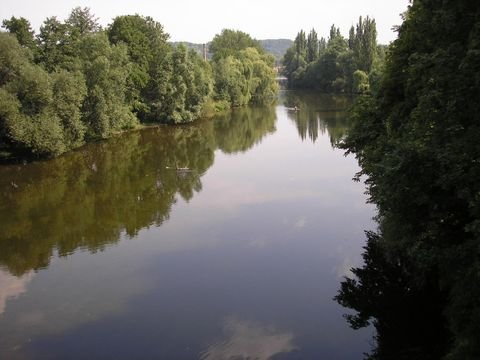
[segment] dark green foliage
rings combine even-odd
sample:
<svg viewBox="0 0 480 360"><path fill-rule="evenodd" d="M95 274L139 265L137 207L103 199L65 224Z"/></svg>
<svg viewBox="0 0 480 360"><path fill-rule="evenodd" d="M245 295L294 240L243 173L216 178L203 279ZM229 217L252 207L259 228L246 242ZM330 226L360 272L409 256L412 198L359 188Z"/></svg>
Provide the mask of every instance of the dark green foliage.
<svg viewBox="0 0 480 360"><path fill-rule="evenodd" d="M313 29L312 29L307 38L306 61L309 63L316 61L318 57L319 53L319 47L318 36L315 30Z"/></svg>
<svg viewBox="0 0 480 360"><path fill-rule="evenodd" d="M479 179L480 133L480 85L480 3L465 0L450 1L416 0L406 14L404 22L399 29L399 37L389 49L384 76L374 97L361 98L352 113L354 126L343 147L356 154L362 168L360 175L366 175L370 200L378 206L380 229L378 241L388 259L400 252L406 259L404 267L412 276L407 282L409 286L428 284L428 294L445 294L445 301L439 312L444 315L453 340L447 347L445 354L448 359L476 359L480 357L480 257L479 251L480 231ZM378 315L352 298L345 305L374 317ZM349 289L360 297L367 289L359 283ZM374 274L382 269L371 268Z"/></svg>
<svg viewBox="0 0 480 360"><path fill-rule="evenodd" d="M181 124L192 121L207 113L204 108L216 109L244 105L252 101L261 102L273 99L277 89L273 70L274 58L265 53L258 41L239 31L225 30L213 40L212 47L217 61L212 65L194 51L189 51L183 46L173 46L167 43L168 37L161 24L148 17L129 15L116 17L107 30L103 31L89 8L76 7L64 22L52 17L45 19L35 39L27 19L13 17L2 24L11 34L0 33L0 84L2 108L0 115L0 153L4 154L54 156L79 146L89 139L106 138L122 130L136 127L140 121ZM218 102L212 101L214 86L217 91L215 98Z"/></svg>
<svg viewBox="0 0 480 360"><path fill-rule="evenodd" d="M204 103L211 93L213 77L209 66L195 51L188 52L182 44L174 47L167 43L168 36L163 30L162 26L151 18L137 15L117 17L109 28L108 33L110 41L115 44L126 44L131 61L130 72L127 83L127 100L141 120L152 122L181 123L189 122L199 117Z"/></svg>
<svg viewBox="0 0 480 360"><path fill-rule="evenodd" d="M75 7L71 12L68 18L65 23L69 28L70 32L70 36L76 37L80 37L89 33L97 32L101 30L101 26L99 25L98 20L90 11L88 7L83 8L79 7Z"/></svg>
<svg viewBox="0 0 480 360"><path fill-rule="evenodd" d="M166 55L170 50L166 42L169 35L165 33L161 24L155 21L150 17L143 17L139 15L128 15L116 17L108 29L108 35L112 44L118 44L122 43L126 44L131 61L130 72L128 79L127 99L131 104L134 110L142 120L147 120L152 110L148 105L158 100L156 96L152 96L151 88L155 86L156 78L159 74L157 72Z"/></svg>
<svg viewBox="0 0 480 360"><path fill-rule="evenodd" d="M28 58L22 57L25 51L14 37L8 34L0 33L1 73L3 75L0 90L1 105L0 116L0 146L3 150L10 151L29 152L39 155L57 155L65 151L66 147L63 140L63 128L60 119L54 109L55 97L52 88L50 76L40 67L31 63Z"/></svg>
<svg viewBox="0 0 480 360"><path fill-rule="evenodd" d="M64 141L68 149L74 148L83 144L84 140L84 136L87 129L85 124L82 119L81 107L87 91L85 82L82 72L71 73L64 70L60 70L51 75L52 87L54 100L53 107L54 111L61 121L64 130Z"/></svg>
<svg viewBox="0 0 480 360"><path fill-rule="evenodd" d="M68 48L68 29L66 25L58 20L56 17L51 17L46 19L40 29L40 31L37 37L38 48L36 61L42 65L47 71L53 71L57 68L66 68L71 61L71 55Z"/></svg>
<svg viewBox="0 0 480 360"><path fill-rule="evenodd" d="M98 33L84 37L80 45L83 70L87 87L87 94L82 109L84 120L88 127L87 135L94 138L98 137L105 138L117 131L134 127L137 123L137 120L126 103L125 98L129 60L126 47L122 45L115 46L110 44L105 33Z"/></svg>
<svg viewBox="0 0 480 360"><path fill-rule="evenodd" d="M381 69L381 62L382 58L379 54L376 38L376 22L368 17L364 19L360 18L355 30L354 26L350 29L348 41L341 35L340 29L332 25L328 41L322 38L318 41L318 36L314 29L306 36L302 29L297 35L294 44L286 53L283 60L284 68L284 73L288 78L290 86L297 88L309 88L331 93L361 93L368 92L370 88L368 76L374 70L376 75ZM354 74L358 69L367 76L366 80L362 75L361 87L359 85L359 72L355 78ZM378 76L372 77L376 80Z"/></svg>
<svg viewBox="0 0 480 360"><path fill-rule="evenodd" d="M20 45L24 46L28 48L33 51L35 48L34 31L32 30L30 22L26 19L22 17L16 18L12 16L9 20L3 20L2 25L8 32L15 35Z"/></svg>

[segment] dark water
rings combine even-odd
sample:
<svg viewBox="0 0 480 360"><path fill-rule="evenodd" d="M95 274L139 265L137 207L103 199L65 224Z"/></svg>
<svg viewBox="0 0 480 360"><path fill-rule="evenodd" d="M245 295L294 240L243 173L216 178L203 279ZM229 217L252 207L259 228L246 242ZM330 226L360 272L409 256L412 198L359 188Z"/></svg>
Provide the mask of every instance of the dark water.
<svg viewBox="0 0 480 360"><path fill-rule="evenodd" d="M352 266L359 265L364 238L363 230L372 226L373 207L366 205L363 185L350 180L358 168L355 160L332 146L347 130L343 110L348 103L346 99L284 92L277 107L237 109L231 114L185 127L151 129L125 134L109 141L90 145L54 160L30 164L0 167L0 359L362 359L362 353L370 349L372 330L352 331L341 316L346 311L333 301L341 279ZM301 107L299 112L288 111L293 106Z"/></svg>

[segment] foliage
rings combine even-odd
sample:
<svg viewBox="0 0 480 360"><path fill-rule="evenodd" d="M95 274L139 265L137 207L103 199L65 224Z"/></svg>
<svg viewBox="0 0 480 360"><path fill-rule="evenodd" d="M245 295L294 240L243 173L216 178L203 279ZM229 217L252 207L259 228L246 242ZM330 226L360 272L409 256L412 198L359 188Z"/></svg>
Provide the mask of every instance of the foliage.
<svg viewBox="0 0 480 360"><path fill-rule="evenodd" d="M69 101L81 101L83 96L81 79L75 83L79 86L69 94L59 84L60 77L53 77L37 65L31 63L28 57L23 56L26 50L22 48L16 39L8 34L0 33L0 51L2 55L0 64L2 77L0 85L0 96L2 105L0 112L0 147L12 151L27 151L39 155L57 155L65 151L68 146L74 146L78 144L77 139L71 136L67 142L64 137L66 133L72 134L72 123L78 123L78 118L64 106L66 97ZM77 92L77 96L72 96L73 92ZM74 115L70 120L69 115Z"/></svg>
<svg viewBox="0 0 480 360"><path fill-rule="evenodd" d="M54 16L46 19L35 36L27 19L14 17L3 21L3 26L10 34L0 33L0 83L2 108L0 123L0 152L20 155L55 156L81 145L87 140L105 138L122 130L136 127L139 121L177 124L190 122L209 112L205 105L214 110L256 102L268 101L274 97L277 87L273 70L274 58L265 53L259 42L240 31L225 30L211 42L216 61L208 63L197 52L187 50L183 45L173 46L167 43L168 37L161 24L148 16L134 15L117 16L105 31L89 8L75 7L64 22Z"/></svg>
<svg viewBox="0 0 480 360"><path fill-rule="evenodd" d="M112 44L117 44L124 43L127 47L129 56L131 60L130 71L128 82L127 98L134 110L142 119L146 119L151 109L149 109L149 103L155 100L150 95L148 88L153 86L152 82L155 82L156 70L163 59L169 50L166 42L169 35L165 33L161 24L155 21L150 17L143 17L138 15L117 16L107 30L109 39Z"/></svg>
<svg viewBox="0 0 480 360"><path fill-rule="evenodd" d="M223 58L230 56L236 57L240 51L250 47L255 48L261 53L265 52L264 51L259 41L252 38L248 34L241 31L237 31L228 29L223 29L221 34L217 34L209 45L209 50L213 55L213 60L217 61Z"/></svg>
<svg viewBox="0 0 480 360"><path fill-rule="evenodd" d="M80 45L83 70L87 87L87 94L82 109L84 120L88 127L87 135L92 138L105 138L120 130L131 128L137 124L137 120L132 113L125 100L129 60L126 47L122 45L110 45L106 33L96 33L84 37Z"/></svg>
<svg viewBox="0 0 480 360"><path fill-rule="evenodd" d="M221 35L216 36L210 47L213 52L213 69L215 84L215 92L214 96L216 100L229 102L233 106L242 106L252 102L267 102L273 99L278 90L278 86L275 79L275 74L273 70L274 60L273 56L265 53L263 49L259 49L260 45L246 34L239 31L223 30Z"/></svg>
<svg viewBox="0 0 480 360"><path fill-rule="evenodd" d="M438 313L446 317L443 322L451 334L451 341L440 338L447 347L442 354L449 359L474 359L480 357L480 256L478 249L480 230L479 183L480 167L477 160L480 155L479 137L480 55L480 4L466 0L440 2L429 0L415 0L411 6L399 30L399 37L388 51L384 76L374 97L361 97L352 113L354 125L343 147L357 156L362 169L358 176L366 175L370 201L377 205L380 229L377 235L384 257L390 260L390 265L395 264L395 256L400 253L405 259L401 271L409 273L406 288L428 289L427 294L443 294L440 300ZM379 314L359 301L369 289L366 284L347 280L348 292L343 286L340 297L346 299L343 304L379 321ZM380 276L383 266L371 267L367 263L364 268L356 271L358 277L362 270L370 272L370 276ZM367 249L366 257L372 251Z"/></svg>
<svg viewBox="0 0 480 360"><path fill-rule="evenodd" d="M311 30L307 36L302 29L297 35L294 44L285 54L283 59L284 73L288 78L290 86L297 88L310 88L332 93L365 93L369 91L370 87L367 76L374 70L378 72L381 68L381 59L376 41L376 21L367 17L363 20L361 16L355 30L354 26L350 29L348 41L341 34L339 29L332 24L328 41L322 37L319 41L315 28ZM359 70L363 73L355 73ZM367 75L366 80L363 74Z"/></svg>
<svg viewBox="0 0 480 360"><path fill-rule="evenodd" d="M12 16L9 20L5 19L2 23L2 27L6 29L10 33L15 35L20 45L24 46L28 48L33 51L35 48L34 31L32 30L30 22L26 19L22 17L16 18Z"/></svg>

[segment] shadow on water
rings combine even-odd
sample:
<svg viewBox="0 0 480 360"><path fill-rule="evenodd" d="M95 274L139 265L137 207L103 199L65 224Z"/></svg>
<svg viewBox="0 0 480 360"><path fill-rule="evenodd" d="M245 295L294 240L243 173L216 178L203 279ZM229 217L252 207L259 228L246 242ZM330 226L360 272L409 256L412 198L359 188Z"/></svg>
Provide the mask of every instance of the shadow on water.
<svg viewBox="0 0 480 360"><path fill-rule="evenodd" d="M61 257L70 254L80 247L94 253L118 241L123 233L132 238L142 229L151 226L159 226L168 219L173 204L180 198L187 202L202 189L201 176L214 164L214 151L219 149L227 153L246 151L267 135L275 131L275 112L270 108L244 108L224 115L213 121L202 121L192 125L177 127L163 127L127 133L108 141L87 145L78 150L52 160L22 165L0 166L0 266L5 267L12 274L19 276L33 270L47 267L55 250Z"/></svg>
<svg viewBox="0 0 480 360"><path fill-rule="evenodd" d="M352 328L357 329L368 326L372 324L376 330L374 350L365 358L371 360L395 359L408 360L414 359L434 360L443 358L451 340L443 310L446 302L446 295L439 289L437 274L432 272L421 274L422 270L415 267L404 249L386 247L380 235L368 231L367 236L367 244L363 253L364 263L363 267L352 269L354 277L346 278L341 284L341 288L335 299L339 304L356 312L354 315L344 315Z"/></svg>

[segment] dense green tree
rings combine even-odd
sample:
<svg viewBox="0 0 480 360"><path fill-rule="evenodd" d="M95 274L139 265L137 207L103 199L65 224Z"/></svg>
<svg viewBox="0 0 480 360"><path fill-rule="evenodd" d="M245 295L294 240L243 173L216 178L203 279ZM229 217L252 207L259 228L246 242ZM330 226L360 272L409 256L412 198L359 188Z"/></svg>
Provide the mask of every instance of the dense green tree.
<svg viewBox="0 0 480 360"><path fill-rule="evenodd" d="M307 40L307 48L306 61L308 62L312 62L316 60L317 60L319 53L319 45L318 36L315 30L313 28L308 35Z"/></svg>
<svg viewBox="0 0 480 360"><path fill-rule="evenodd" d="M105 138L117 131L133 127L138 123L125 100L128 72L129 59L126 46L122 45L110 45L107 35L103 33L97 33L84 37L80 45L80 54L83 65L83 70L87 87L87 94L82 108L84 120L88 127L87 136Z"/></svg>
<svg viewBox="0 0 480 360"><path fill-rule="evenodd" d="M357 80L360 73L355 77L355 73L358 69L367 75L374 73L371 79L375 83L372 87L376 89L384 58L376 43L376 28L375 21L367 17L363 20L360 16L359 22L356 27L350 28L348 41L341 34L339 28L334 25L331 26L328 41L322 37L318 42L318 36L313 28L306 39L303 30L298 33L292 47L288 49L283 59L284 73L288 78L290 86L300 88L311 88L320 90L324 92L336 92L355 93L359 92ZM362 92L369 91L371 84L365 84L360 87Z"/></svg>
<svg viewBox="0 0 480 360"><path fill-rule="evenodd" d="M63 140L67 148L70 149L77 147L83 144L87 128L85 124L82 120L82 114L81 110L84 99L87 93L87 90L84 77L82 73L78 71L73 73L63 70L59 70L51 75L51 78L54 101L52 105L54 111L61 121L63 128Z"/></svg>
<svg viewBox="0 0 480 360"><path fill-rule="evenodd" d="M151 18L138 15L117 16L109 27L107 31L109 39L112 44L124 43L127 47L129 56L131 60L130 71L127 87L127 100L131 103L134 110L142 120L148 119L152 120L151 112L156 113L150 107L150 103L157 103L159 94L163 91L158 91L158 82L170 75L159 73L159 69L165 68L165 59L171 50L167 43L168 38L168 34L165 33L162 25Z"/></svg>
<svg viewBox="0 0 480 360"><path fill-rule="evenodd" d="M369 88L369 80L368 75L364 72L360 70L356 70L353 74L353 92L358 93L364 93L368 92Z"/></svg>
<svg viewBox="0 0 480 360"><path fill-rule="evenodd" d="M225 30L213 40L212 45L216 60L212 63L207 62L194 51L167 43L168 37L161 24L148 17L129 15L116 17L106 31L102 30L97 19L88 8L76 7L64 22L52 17L45 19L35 39L29 23L26 19L13 17L2 24L11 34L0 34L0 87L3 107L0 124L0 151L4 154L21 152L46 156L56 155L83 144L86 139L106 138L119 131L135 127L139 119L148 122L183 123L192 121L212 110L244 105L252 101L261 102L272 99L277 90L273 69L274 59L265 53L258 42L241 31ZM214 89L216 102L212 101Z"/></svg>
<svg viewBox="0 0 480 360"><path fill-rule="evenodd" d="M49 74L39 66L32 63L29 58L22 56L26 50L22 48L14 38L6 34L0 34L0 43L1 55L0 73L3 74L0 84L2 103L2 108L0 126L1 147L5 149L28 152L40 155L57 155L83 143L84 126L81 120L80 108L85 95L85 84L81 73L69 73L63 70L53 74Z"/></svg>
<svg viewBox="0 0 480 360"><path fill-rule="evenodd" d="M479 100L480 7L480 3L464 0L452 1L415 0L406 14L397 39L389 49L384 75L379 90L374 97L361 97L352 114L353 127L344 145L348 151L355 153L362 168L360 175L366 175L370 200L378 206L379 242L384 250L386 258L394 259L395 254L400 253L406 258L404 271L413 274L406 287L429 285L432 292L445 294L446 301L439 311L445 318L453 340L447 344L447 359L475 359L480 357L480 258L478 247L480 238L479 165L477 160L480 153ZM345 305L363 312L364 316L376 318L376 312L358 301L369 288L359 283L354 283L349 290L353 295ZM373 275L382 269L371 268Z"/></svg>
<svg viewBox="0 0 480 360"><path fill-rule="evenodd" d="M76 37L85 35L89 33L97 32L101 30L101 26L98 22L98 18L96 18L94 14L93 15L88 7L80 8L82 7L75 7L71 12L65 23L69 28L70 32L70 36Z"/></svg>
<svg viewBox="0 0 480 360"><path fill-rule="evenodd" d="M66 49L68 41L68 33L67 26L61 22L54 16L46 19L40 27L39 35L37 35L38 49L38 57L37 61L49 71L53 71L58 67L65 67L70 60L66 52Z"/></svg>
<svg viewBox="0 0 480 360"><path fill-rule="evenodd" d="M307 45L307 41L305 33L302 29L297 35L294 41L294 45L296 53L297 68L298 67L299 67L302 60L306 58Z"/></svg>
<svg viewBox="0 0 480 360"><path fill-rule="evenodd" d="M278 89L275 79L275 75L273 68L275 60L272 56L265 53L263 49L259 49L259 43L248 35L242 32L230 30L223 30L221 34L216 36L212 43L214 54L213 68L215 83L215 92L214 96L216 100L226 102L234 106L242 106L252 102L263 102L271 100L275 95Z"/></svg>
<svg viewBox="0 0 480 360"><path fill-rule="evenodd" d="M15 35L20 45L24 46L28 48L33 51L35 50L34 30L32 30L30 22L26 19L22 17L18 18L12 16L9 20L5 19L2 23L2 27L6 29L10 33Z"/></svg>
<svg viewBox="0 0 480 360"><path fill-rule="evenodd" d="M214 68L215 90L215 100L225 101L234 106L242 106L248 104L251 98L251 94L248 91L247 79L243 75L243 67L241 61L231 56L224 58L222 58L215 62Z"/></svg>
<svg viewBox="0 0 480 360"><path fill-rule="evenodd" d="M375 20L371 19L367 16L365 19L359 18L359 19L353 41L353 47L352 49L354 53L357 69L361 70L368 74L371 70L377 54L377 43L376 36L377 36Z"/></svg>
<svg viewBox="0 0 480 360"><path fill-rule="evenodd" d="M217 34L209 45L209 50L213 55L213 60L217 61L222 58L225 58L229 56L233 56L236 57L240 51L250 47L255 48L261 53L265 53L263 49L259 42L246 33L241 31L228 29L224 29L220 34Z"/></svg>

